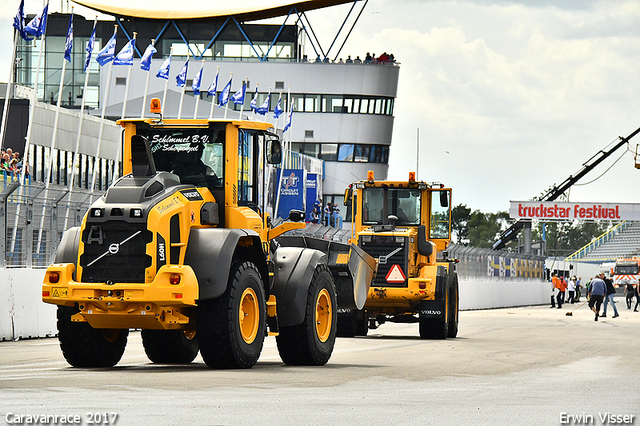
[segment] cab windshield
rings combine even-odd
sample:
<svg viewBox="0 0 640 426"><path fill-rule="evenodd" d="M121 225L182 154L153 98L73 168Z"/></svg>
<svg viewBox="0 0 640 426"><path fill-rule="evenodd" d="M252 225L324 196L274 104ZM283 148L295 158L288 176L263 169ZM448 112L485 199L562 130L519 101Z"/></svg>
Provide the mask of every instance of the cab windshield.
<svg viewBox="0 0 640 426"><path fill-rule="evenodd" d="M363 224L370 225L381 225L390 223L389 218L390 215L397 217L396 226L415 226L419 225L420 217L420 190L416 189L382 187L384 188L365 188L363 195Z"/></svg>
<svg viewBox="0 0 640 426"><path fill-rule="evenodd" d="M213 126L205 129L139 129L138 133L148 139L157 170L171 172L177 175L183 183L201 184L220 189L223 185L224 167L223 155L224 151L224 125L217 127Z"/></svg>

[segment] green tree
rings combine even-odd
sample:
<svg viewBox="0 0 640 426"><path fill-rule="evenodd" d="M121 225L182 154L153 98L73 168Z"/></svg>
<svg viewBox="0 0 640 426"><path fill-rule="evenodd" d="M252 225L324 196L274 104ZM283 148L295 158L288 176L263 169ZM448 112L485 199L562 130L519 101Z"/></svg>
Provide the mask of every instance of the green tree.
<svg viewBox="0 0 640 426"><path fill-rule="evenodd" d="M507 212L489 213L483 213L476 209L470 216L468 223L469 232L468 237L470 241L470 245L474 247L485 248L491 248L502 230L505 229L509 222L509 216Z"/></svg>
<svg viewBox="0 0 640 426"><path fill-rule="evenodd" d="M471 209L464 204L460 204L452 208L452 230L455 237L456 244L468 238L469 230L468 222L470 218L471 213Z"/></svg>

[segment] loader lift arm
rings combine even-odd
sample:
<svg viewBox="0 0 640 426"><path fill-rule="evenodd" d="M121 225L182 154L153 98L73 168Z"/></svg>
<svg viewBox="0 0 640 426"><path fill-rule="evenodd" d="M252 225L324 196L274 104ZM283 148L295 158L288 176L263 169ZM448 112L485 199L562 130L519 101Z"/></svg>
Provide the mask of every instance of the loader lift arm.
<svg viewBox="0 0 640 426"><path fill-rule="evenodd" d="M537 200L542 201L553 201L566 191L573 185L603 161L624 145L629 143L632 138L640 132L640 127L625 138L619 136L619 142L609 150L601 150L591 157L575 175L571 175L563 182L559 186L555 186L548 191ZM502 232L497 241L491 247L495 250L503 249L508 243L516 238L519 232L529 220L518 220Z"/></svg>

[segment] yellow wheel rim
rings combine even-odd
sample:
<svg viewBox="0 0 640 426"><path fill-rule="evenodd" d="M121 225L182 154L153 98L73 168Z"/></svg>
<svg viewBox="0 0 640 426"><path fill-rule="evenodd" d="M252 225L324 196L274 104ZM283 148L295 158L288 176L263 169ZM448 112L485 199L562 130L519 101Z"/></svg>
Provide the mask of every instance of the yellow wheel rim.
<svg viewBox="0 0 640 426"><path fill-rule="evenodd" d="M319 293L317 298L315 318L316 322L316 332L318 337L321 342L325 342L328 340L332 327L332 315L331 298L329 293L326 289L322 289Z"/></svg>
<svg viewBox="0 0 640 426"><path fill-rule="evenodd" d="M260 310L257 297L255 291L250 288L246 288L243 293L240 300L239 318L240 332L244 341L249 344L253 342L257 335L260 321Z"/></svg>

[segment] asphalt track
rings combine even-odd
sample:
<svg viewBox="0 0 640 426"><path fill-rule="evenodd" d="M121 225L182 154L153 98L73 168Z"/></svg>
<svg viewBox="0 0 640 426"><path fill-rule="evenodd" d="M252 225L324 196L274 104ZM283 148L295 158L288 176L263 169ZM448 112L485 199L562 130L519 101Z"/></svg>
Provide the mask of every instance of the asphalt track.
<svg viewBox="0 0 640 426"><path fill-rule="evenodd" d="M0 424L14 424L17 415L77 415L83 425L99 418L95 413L115 413L117 425L490 425L626 424L600 420L607 412L627 424L640 425L640 313L627 310L622 298L617 299L620 317L593 321L593 315L585 305L569 316L570 304L560 310L546 306L461 312L459 338L439 341L419 340L417 324L386 324L363 338L338 339L331 361L324 367L288 367L280 361L273 337L267 338L260 361L252 370L217 371L206 368L199 356L193 364L185 366L153 365L146 359L138 332L131 332L123 360L113 369L75 369L66 365L55 338L0 343Z"/></svg>

